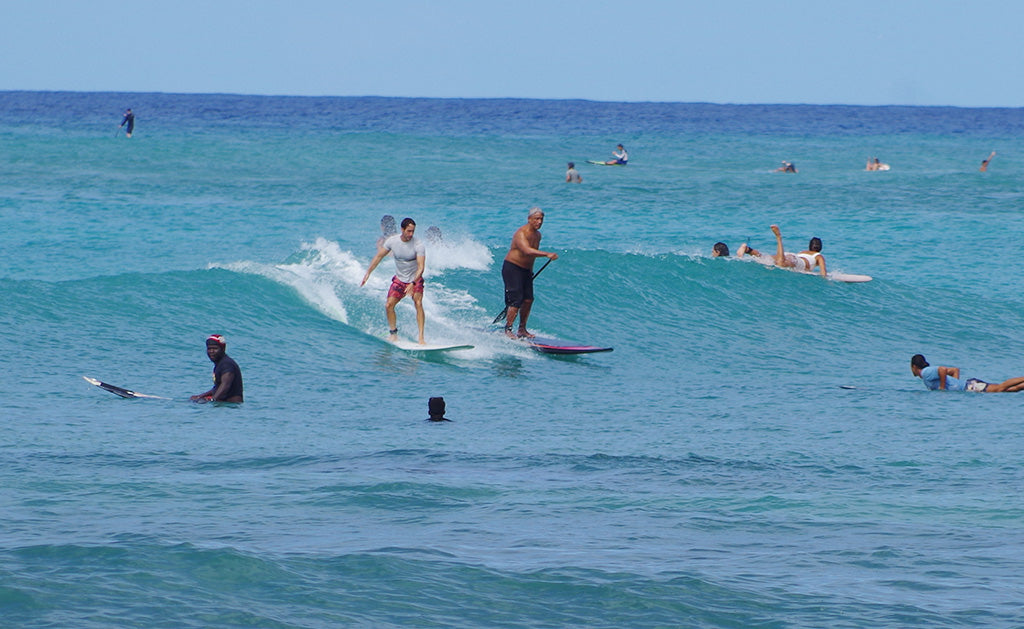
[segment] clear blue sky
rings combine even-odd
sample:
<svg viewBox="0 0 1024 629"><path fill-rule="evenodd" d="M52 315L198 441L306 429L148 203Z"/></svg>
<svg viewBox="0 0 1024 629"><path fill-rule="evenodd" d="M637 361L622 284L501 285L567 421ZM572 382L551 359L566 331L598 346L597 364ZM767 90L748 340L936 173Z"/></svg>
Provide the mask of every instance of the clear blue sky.
<svg viewBox="0 0 1024 629"><path fill-rule="evenodd" d="M595 100L742 103L890 104L1024 107L1024 1L902 0L859 2L824 0L619 0L569 0L562 2L531 0L245 0L88 0L0 0L0 90L42 90L389 96L578 98Z"/></svg>

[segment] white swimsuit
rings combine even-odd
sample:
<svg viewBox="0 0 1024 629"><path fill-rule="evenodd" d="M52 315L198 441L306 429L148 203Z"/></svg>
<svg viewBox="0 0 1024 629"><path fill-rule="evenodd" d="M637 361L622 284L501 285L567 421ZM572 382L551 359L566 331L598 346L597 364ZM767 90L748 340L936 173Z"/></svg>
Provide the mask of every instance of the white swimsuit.
<svg viewBox="0 0 1024 629"><path fill-rule="evenodd" d="M810 254L801 252L797 254L797 257L802 260L805 264L804 271L809 271L814 268L816 262L816 258L822 254L819 252L810 253Z"/></svg>

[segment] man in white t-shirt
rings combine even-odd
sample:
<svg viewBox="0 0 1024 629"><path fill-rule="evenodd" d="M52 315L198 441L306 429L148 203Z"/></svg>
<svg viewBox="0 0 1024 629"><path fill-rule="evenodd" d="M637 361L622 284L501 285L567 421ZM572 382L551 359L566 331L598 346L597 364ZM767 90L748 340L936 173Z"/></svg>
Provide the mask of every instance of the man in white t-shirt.
<svg viewBox="0 0 1024 629"><path fill-rule="evenodd" d="M425 267L425 244L414 237L416 223L410 218L402 219L400 232L384 240L370 264L360 286L364 285L375 268L388 253L392 253L396 267L396 273L389 288L386 305L386 312L389 329L389 340L396 342L398 329L395 308L398 302L406 296L411 295L416 309L418 332L418 343L424 344L424 327L425 317L422 303L424 287L423 275Z"/></svg>

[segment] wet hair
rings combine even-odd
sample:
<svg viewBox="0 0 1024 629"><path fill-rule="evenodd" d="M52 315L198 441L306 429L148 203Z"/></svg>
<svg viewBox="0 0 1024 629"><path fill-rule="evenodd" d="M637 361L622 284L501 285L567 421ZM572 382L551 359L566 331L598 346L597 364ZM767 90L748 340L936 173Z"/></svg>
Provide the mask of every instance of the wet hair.
<svg viewBox="0 0 1024 629"><path fill-rule="evenodd" d="M410 225L411 225L415 226L416 224L414 220L410 218L407 217L402 220L400 224L403 231L405 229Z"/></svg>
<svg viewBox="0 0 1024 629"><path fill-rule="evenodd" d="M929 366L929 364L923 355L919 354L915 354L911 359L911 366L919 369L923 369Z"/></svg>
<svg viewBox="0 0 1024 629"><path fill-rule="evenodd" d="M728 257L730 254L728 246L722 242L716 242L713 246L713 250L718 256L723 257Z"/></svg>
<svg viewBox="0 0 1024 629"><path fill-rule="evenodd" d="M809 242L808 250L812 251L819 252L822 250L822 242L820 238L816 237L812 237Z"/></svg>
<svg viewBox="0 0 1024 629"><path fill-rule="evenodd" d="M575 166L574 162L568 162L568 168L575 168Z"/></svg>

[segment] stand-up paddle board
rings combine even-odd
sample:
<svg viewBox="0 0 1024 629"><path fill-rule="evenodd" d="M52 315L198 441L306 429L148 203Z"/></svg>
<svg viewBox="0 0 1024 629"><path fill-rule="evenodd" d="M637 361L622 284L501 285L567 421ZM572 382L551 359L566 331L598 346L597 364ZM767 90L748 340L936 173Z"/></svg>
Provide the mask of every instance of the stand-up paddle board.
<svg viewBox="0 0 1024 629"><path fill-rule="evenodd" d="M82 376L86 381L102 389L110 392L123 398L138 398L159 399L168 400L170 398L140 393L127 389L106 383L90 377Z"/></svg>
<svg viewBox="0 0 1024 629"><path fill-rule="evenodd" d="M541 337L521 339L533 349L542 353L568 355L604 352L609 352L614 350L610 347L602 347L587 345L572 344L558 339Z"/></svg>
<svg viewBox="0 0 1024 629"><path fill-rule="evenodd" d="M401 339L394 341L386 341L391 345L404 351L412 352L435 353L472 349L476 346L471 345L449 344L421 344L414 342Z"/></svg>

